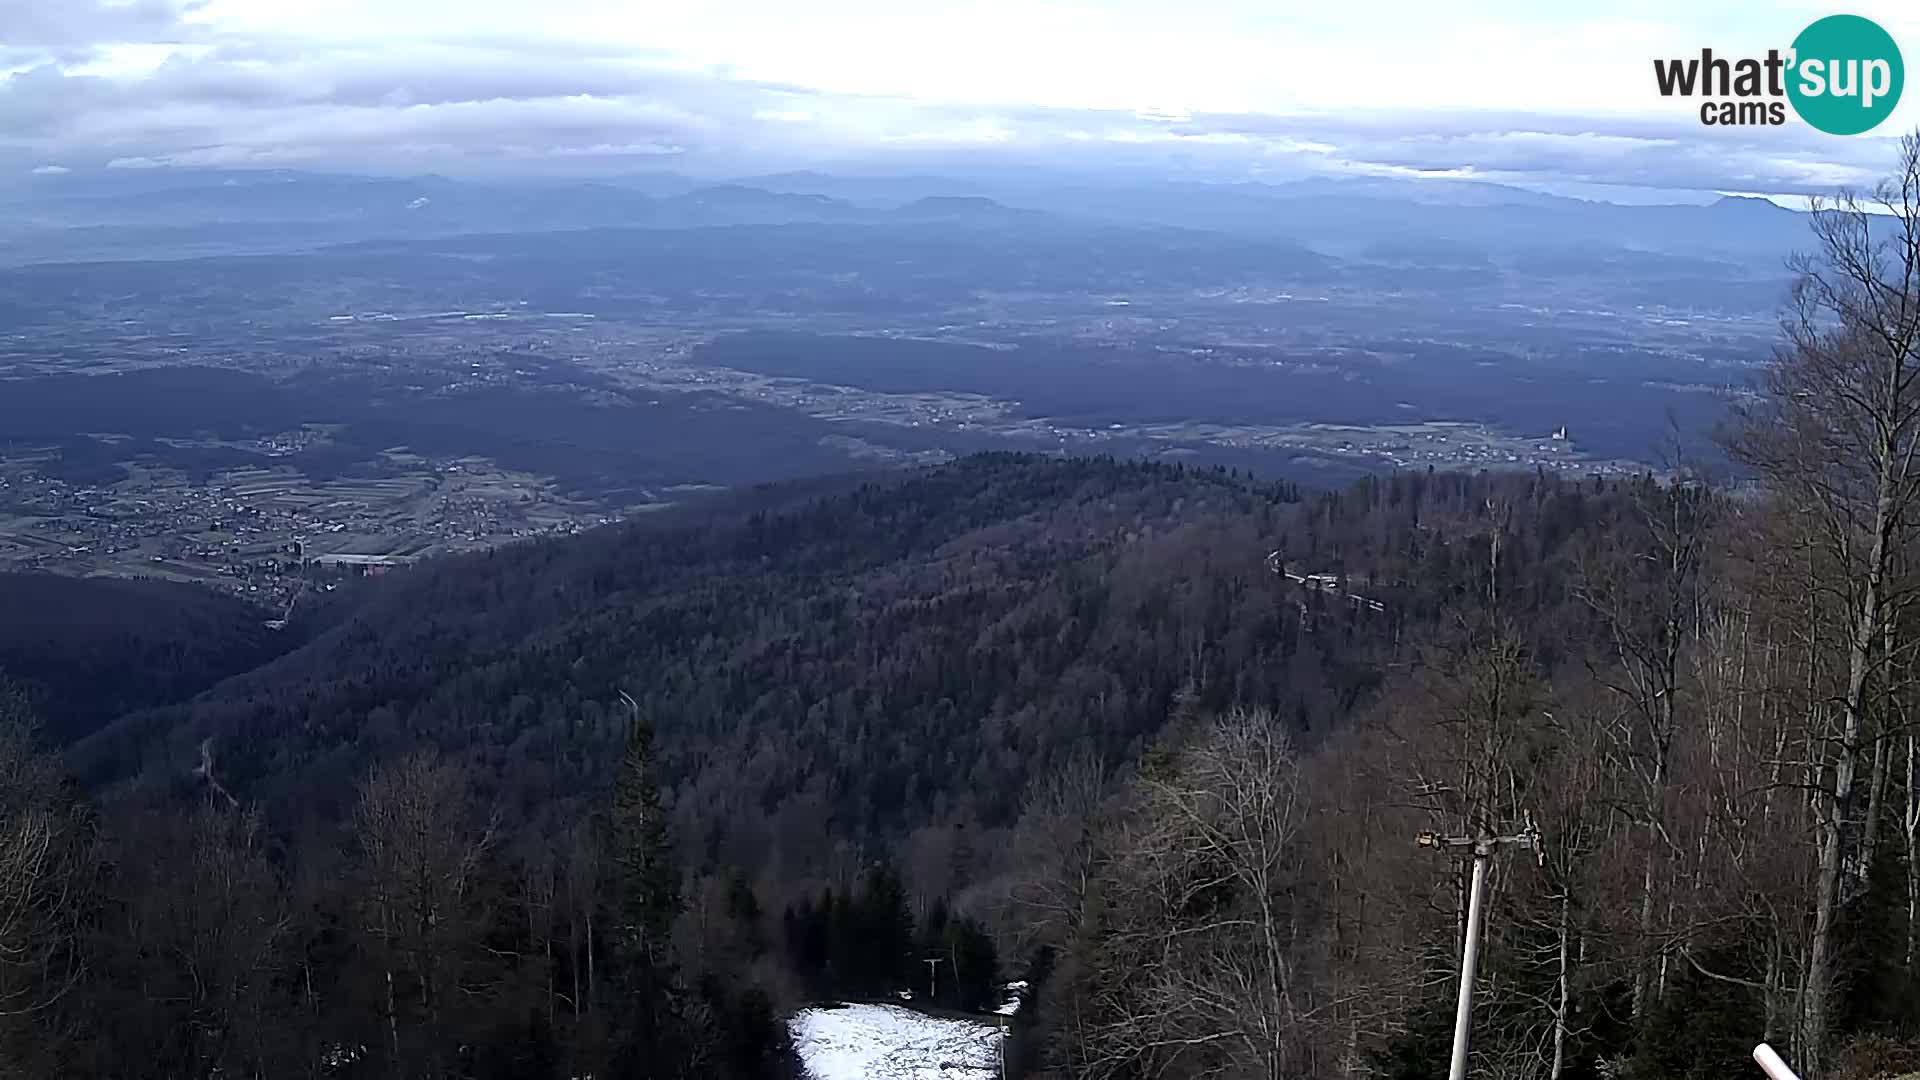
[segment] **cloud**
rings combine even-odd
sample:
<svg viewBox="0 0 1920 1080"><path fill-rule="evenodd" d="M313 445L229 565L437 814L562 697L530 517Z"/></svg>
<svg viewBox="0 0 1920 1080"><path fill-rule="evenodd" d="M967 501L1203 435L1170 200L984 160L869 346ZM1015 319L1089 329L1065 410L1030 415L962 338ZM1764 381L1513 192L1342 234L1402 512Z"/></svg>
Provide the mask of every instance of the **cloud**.
<svg viewBox="0 0 1920 1080"><path fill-rule="evenodd" d="M71 170L67 167L56 164L43 164L32 169L31 173L35 175L50 176L68 174Z"/></svg>
<svg viewBox="0 0 1920 1080"><path fill-rule="evenodd" d="M1229 115L1199 116L1172 129L1184 136L1238 134L1255 146L1313 147L1341 168L1463 173L1506 182L1600 184L1696 191L1737 189L1797 194L1827 193L1837 186L1869 186L1893 161L1895 135L1834 139L1797 123L1777 127L1709 128L1691 117L1578 117L1494 112L1404 112L1292 116Z"/></svg>
<svg viewBox="0 0 1920 1080"><path fill-rule="evenodd" d="M786 111L807 92L641 62L582 59L570 54L508 53L490 47L428 48L401 55L308 49L295 56L285 43L267 42L178 52L145 74L129 77L76 73L55 61L43 62L0 79L0 152L27 157L188 165L311 162L342 168L411 168L589 158L652 157L696 148L717 157L750 149L738 143L758 130L793 126L754 118L769 107ZM792 135L767 138L776 145Z"/></svg>
<svg viewBox="0 0 1920 1080"><path fill-rule="evenodd" d="M115 43L183 40L191 32L185 19L205 3L201 0L0 0L0 37L11 50L41 49L74 50Z"/></svg>
<svg viewBox="0 0 1920 1080"><path fill-rule="evenodd" d="M1872 182L1893 158L1887 138L1830 139L1796 123L1779 128L1706 128L1689 112L1646 115L1525 108L1318 108L1300 105L1222 110L1179 99L1180 70L1155 73L1151 90L1168 103L1074 107L1071 93L1029 102L822 88L798 68L751 65L760 78L662 46L638 47L607 36L516 35L477 17L466 30L454 4L437 25L425 0L398 5L413 17L408 33L325 34L324 10L301 32L223 29L202 0L0 0L0 163L145 168L309 167L369 171L508 171L602 173L662 167L712 173L763 171L828 163L1030 165L1083 172L1120 168L1231 178L1334 174L1455 175L1531 184L1811 193ZM1056 5L1051 17L1063 27L1087 26L1087 17ZM1616 28L1634 50L1654 31ZM1257 60L1257 41L1243 34L1243 60ZM1250 96L1230 87L1209 97L1222 102ZM985 93L995 81L982 70L976 80Z"/></svg>

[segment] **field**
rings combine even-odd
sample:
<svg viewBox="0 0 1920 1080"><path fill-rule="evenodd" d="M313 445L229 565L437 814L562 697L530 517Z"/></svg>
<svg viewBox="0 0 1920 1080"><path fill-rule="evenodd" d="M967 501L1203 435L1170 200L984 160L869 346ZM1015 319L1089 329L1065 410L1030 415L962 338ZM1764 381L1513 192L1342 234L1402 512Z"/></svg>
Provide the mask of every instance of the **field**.
<svg viewBox="0 0 1920 1080"><path fill-rule="evenodd" d="M463 550L596 524L607 512L564 497L545 479L473 455L429 458L395 447L348 473L302 472L285 458L255 454L253 463L196 475L150 460L111 460L99 474L64 481L53 476L58 459L43 451L0 460L0 568L129 574L214 583L254 597L284 599L303 587L306 562L404 561L441 552Z"/></svg>

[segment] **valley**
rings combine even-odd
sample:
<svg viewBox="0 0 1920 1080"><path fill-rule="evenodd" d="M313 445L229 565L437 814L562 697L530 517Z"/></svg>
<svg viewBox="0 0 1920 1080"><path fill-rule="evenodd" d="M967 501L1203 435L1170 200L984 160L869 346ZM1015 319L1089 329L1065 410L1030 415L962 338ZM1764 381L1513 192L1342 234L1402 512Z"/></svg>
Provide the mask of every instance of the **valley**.
<svg viewBox="0 0 1920 1080"><path fill-rule="evenodd" d="M1675 437L1686 455L1713 459L1712 430L1729 405L1750 395L1774 331L1766 293L1737 304L1706 288L1726 264L1638 254L1623 274L1599 257L1576 273L1532 276L1538 251L1494 252L1468 273L1440 272L1462 249L1402 245L1329 258L1278 238L1106 223L1036 210L1011 227L986 203L950 219L848 211L844 222L806 220L785 195L741 187L699 212L741 223L475 235L447 233L231 255L82 263L31 261L0 272L0 565L75 573L141 573L208 582L279 605L319 581L311 557L409 559L567 532L718 491L803 476L932 464L991 449L1160 460L1330 485L1398 469L1541 468L1612 475L1668 466ZM1632 292L1649 271L1683 275L1658 301ZM1693 210L1699 223L1745 217L1745 207Z"/></svg>

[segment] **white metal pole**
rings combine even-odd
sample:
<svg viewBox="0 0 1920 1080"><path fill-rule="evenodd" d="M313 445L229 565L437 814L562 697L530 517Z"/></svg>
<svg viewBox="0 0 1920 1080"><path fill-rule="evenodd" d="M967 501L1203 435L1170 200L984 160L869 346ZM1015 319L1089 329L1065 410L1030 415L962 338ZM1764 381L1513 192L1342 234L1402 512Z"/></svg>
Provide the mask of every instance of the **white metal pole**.
<svg viewBox="0 0 1920 1080"><path fill-rule="evenodd" d="M1476 845L1469 898L1468 917L1463 947L1459 990L1449 1080L1465 1080L1469 1050L1472 998L1482 927L1485 880L1490 852L1482 845Z"/></svg>
<svg viewBox="0 0 1920 1080"><path fill-rule="evenodd" d="M1007 1080L1007 1036L1008 1022L1006 1017L1002 1016L999 1021L1000 1033L1000 1038L998 1042L998 1062L1000 1069L1000 1080Z"/></svg>
<svg viewBox="0 0 1920 1080"><path fill-rule="evenodd" d="M1771 1046L1764 1042L1757 1045L1753 1051L1754 1060L1772 1080L1798 1080L1800 1079Z"/></svg>

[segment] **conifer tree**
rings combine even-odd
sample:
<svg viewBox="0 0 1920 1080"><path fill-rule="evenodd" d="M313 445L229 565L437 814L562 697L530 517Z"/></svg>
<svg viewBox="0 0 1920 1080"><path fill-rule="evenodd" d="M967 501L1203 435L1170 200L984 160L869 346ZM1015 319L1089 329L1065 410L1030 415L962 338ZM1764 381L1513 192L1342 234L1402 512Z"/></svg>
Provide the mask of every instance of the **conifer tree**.
<svg viewBox="0 0 1920 1080"><path fill-rule="evenodd" d="M669 949L672 924L681 907L678 871L655 772L655 754L652 724L635 714L601 827L602 904L606 914L609 969L606 982L618 1004L615 1008L614 1075L652 1076L653 1064L667 1059L674 1044L677 1011Z"/></svg>
<svg viewBox="0 0 1920 1080"><path fill-rule="evenodd" d="M617 772L603 830L604 862L612 916L610 933L617 963L657 966L665 962L672 922L681 906L678 872L655 772L654 732L651 723L637 718L630 731L622 761Z"/></svg>
<svg viewBox="0 0 1920 1080"><path fill-rule="evenodd" d="M948 951L953 969L953 1006L964 1010L983 1011L999 1005L998 964L997 950L992 939L977 920L967 916L962 916L951 921L947 929Z"/></svg>
<svg viewBox="0 0 1920 1080"><path fill-rule="evenodd" d="M914 957L915 927L905 885L895 867L888 863L879 863L869 869L861 902L854 919L859 933L858 981L862 992L877 995L889 993L910 982L919 958Z"/></svg>

